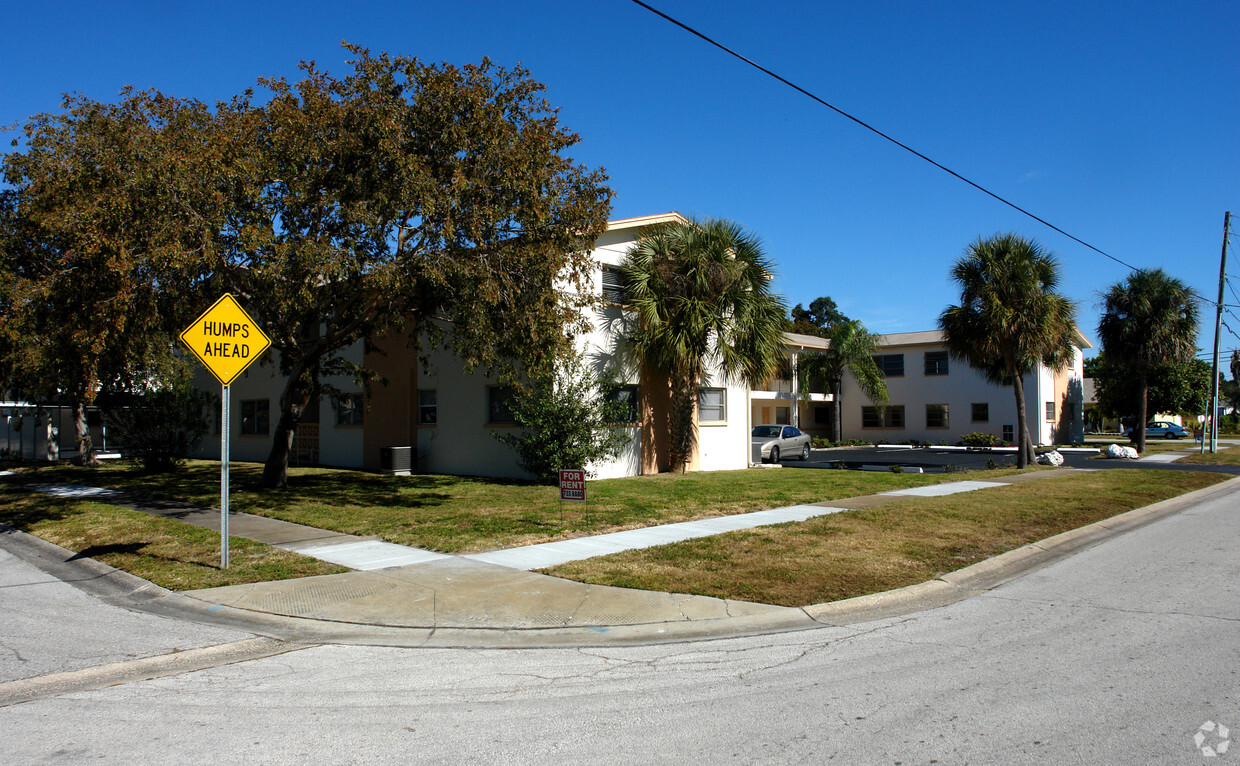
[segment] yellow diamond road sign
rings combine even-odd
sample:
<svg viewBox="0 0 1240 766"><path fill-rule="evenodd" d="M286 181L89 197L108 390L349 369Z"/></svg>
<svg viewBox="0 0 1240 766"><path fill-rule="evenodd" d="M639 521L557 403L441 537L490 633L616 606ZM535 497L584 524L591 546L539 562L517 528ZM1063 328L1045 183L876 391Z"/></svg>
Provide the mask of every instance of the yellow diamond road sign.
<svg viewBox="0 0 1240 766"><path fill-rule="evenodd" d="M224 386L228 385L270 346L270 340L230 294L225 294L179 335L181 339L207 368Z"/></svg>

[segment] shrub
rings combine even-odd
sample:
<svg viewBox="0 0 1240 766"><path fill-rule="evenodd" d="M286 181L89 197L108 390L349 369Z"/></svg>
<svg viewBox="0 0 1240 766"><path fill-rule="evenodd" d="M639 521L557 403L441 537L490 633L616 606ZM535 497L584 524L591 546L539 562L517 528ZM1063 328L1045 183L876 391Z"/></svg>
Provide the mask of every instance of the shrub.
<svg viewBox="0 0 1240 766"><path fill-rule="evenodd" d="M633 438L626 425L634 418L630 408L636 404L621 400L615 395L621 389L612 379L595 375L582 355L571 355L559 364L553 379L534 383L531 387L517 389L510 405L516 424L525 428L520 434L492 432L498 440L512 447L517 453L520 465L544 483L555 483L560 469L583 469L590 475L588 464L617 457Z"/></svg>
<svg viewBox="0 0 1240 766"><path fill-rule="evenodd" d="M899 465L891 465L888 470L893 473L900 474L905 472L903 467Z"/></svg>
<svg viewBox="0 0 1240 766"><path fill-rule="evenodd" d="M144 471L154 473L170 472L181 466L188 457L190 452L207 432L208 424L203 412L215 399L214 395L195 389L187 383L181 383L132 397L126 407L114 403L107 411L107 421L110 433L121 446L123 453Z"/></svg>
<svg viewBox="0 0 1240 766"><path fill-rule="evenodd" d="M978 447L995 447L1004 445L1004 441L995 435L981 432L974 432L960 436L959 444L963 446Z"/></svg>

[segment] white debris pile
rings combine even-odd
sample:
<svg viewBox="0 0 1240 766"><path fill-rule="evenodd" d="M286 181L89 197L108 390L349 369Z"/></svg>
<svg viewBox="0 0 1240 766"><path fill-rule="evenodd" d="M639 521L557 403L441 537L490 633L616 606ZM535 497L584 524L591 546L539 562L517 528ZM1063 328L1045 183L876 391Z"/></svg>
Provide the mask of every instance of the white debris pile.
<svg viewBox="0 0 1240 766"><path fill-rule="evenodd" d="M1064 465L1064 456L1057 450L1052 450L1036 456L1036 462L1041 465L1046 465L1058 467Z"/></svg>
<svg viewBox="0 0 1240 766"><path fill-rule="evenodd" d="M1104 455L1109 458L1122 458L1135 459L1139 456L1136 450L1131 447L1126 447L1115 444L1111 444L1103 450Z"/></svg>

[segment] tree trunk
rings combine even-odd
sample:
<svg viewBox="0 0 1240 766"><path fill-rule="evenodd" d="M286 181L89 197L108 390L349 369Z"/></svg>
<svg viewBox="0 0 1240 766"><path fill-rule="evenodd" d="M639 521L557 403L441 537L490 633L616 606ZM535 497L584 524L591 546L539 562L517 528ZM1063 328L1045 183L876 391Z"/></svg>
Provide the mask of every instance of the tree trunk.
<svg viewBox="0 0 1240 766"><path fill-rule="evenodd" d="M1146 426L1148 414L1148 371L1142 366L1138 371L1138 386L1137 421L1134 425L1132 440L1135 444L1135 448L1139 454L1144 454L1146 450Z"/></svg>
<svg viewBox="0 0 1240 766"><path fill-rule="evenodd" d="M672 403L670 445L670 467L672 472L686 472L695 439L694 416L697 393L697 386L691 382L678 381L673 392Z"/></svg>
<svg viewBox="0 0 1240 766"><path fill-rule="evenodd" d="M288 461L293 439L302 414L311 396L317 390L312 377L307 370L303 369L289 376L285 389L280 399L281 411L275 430L271 452L264 466L262 484L263 488L286 488L288 478Z"/></svg>
<svg viewBox="0 0 1240 766"><path fill-rule="evenodd" d="M838 445L842 440L842 380L837 380L832 382L831 388L832 398L832 411L833 419L831 440Z"/></svg>
<svg viewBox="0 0 1240 766"><path fill-rule="evenodd" d="M75 462L79 465L93 467L99 465L97 453L90 434L86 411L86 403L80 398L75 398L72 404L73 410L76 441L78 452L78 457Z"/></svg>
<svg viewBox="0 0 1240 766"><path fill-rule="evenodd" d="M1017 468L1028 468L1032 451L1032 445L1027 425L1025 400L1022 377L1009 367L1009 373L1011 374L1016 404L1016 410L1018 434Z"/></svg>

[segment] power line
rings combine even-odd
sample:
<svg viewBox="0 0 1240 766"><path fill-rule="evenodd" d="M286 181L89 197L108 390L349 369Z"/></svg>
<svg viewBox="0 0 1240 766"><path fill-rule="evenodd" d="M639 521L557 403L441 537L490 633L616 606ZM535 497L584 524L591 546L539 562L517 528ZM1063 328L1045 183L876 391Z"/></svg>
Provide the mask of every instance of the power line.
<svg viewBox="0 0 1240 766"><path fill-rule="evenodd" d="M1131 270L1139 269L1065 231L1055 225L943 165L882 131L830 103L811 92L713 39L701 32L649 5L641 0L631 0L636 4L767 75L923 160L1009 207L1105 257Z"/></svg>

